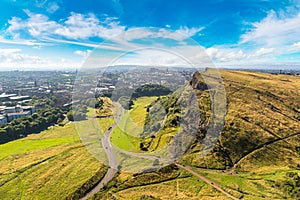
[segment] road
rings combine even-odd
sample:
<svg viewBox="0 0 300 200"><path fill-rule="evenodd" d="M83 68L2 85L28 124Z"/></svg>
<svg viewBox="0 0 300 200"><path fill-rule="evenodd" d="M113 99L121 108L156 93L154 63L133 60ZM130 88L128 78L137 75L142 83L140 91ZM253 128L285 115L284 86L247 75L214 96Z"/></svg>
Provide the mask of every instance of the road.
<svg viewBox="0 0 300 200"><path fill-rule="evenodd" d="M176 164L177 166L189 172L198 178L205 182L219 191L230 198L234 200L238 200L239 199L235 197L225 191L216 183L210 180L194 171L193 170L190 166L184 166L177 163Z"/></svg>
<svg viewBox="0 0 300 200"><path fill-rule="evenodd" d="M81 200L85 200L87 199L96 193L106 184L113 178L117 171L118 167L118 162L117 157L114 151L110 142L110 135L115 127L117 126L122 116L122 107L120 107L120 110L117 117L116 116L115 122L111 125L102 138L102 145L106 153L109 163L109 167L107 172L102 180L89 192L82 198L81 199Z"/></svg>

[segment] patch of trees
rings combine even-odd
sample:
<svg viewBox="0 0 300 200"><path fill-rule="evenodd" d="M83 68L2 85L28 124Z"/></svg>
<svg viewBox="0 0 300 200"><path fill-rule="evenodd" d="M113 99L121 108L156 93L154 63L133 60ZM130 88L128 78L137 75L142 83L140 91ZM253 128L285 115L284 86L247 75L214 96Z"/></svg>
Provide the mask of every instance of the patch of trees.
<svg viewBox="0 0 300 200"><path fill-rule="evenodd" d="M133 92L132 97L132 98L136 98L144 96L163 96L167 95L172 92L170 89L162 85L156 84L147 84L138 88Z"/></svg>
<svg viewBox="0 0 300 200"><path fill-rule="evenodd" d="M51 107L45 107L47 108L39 109L35 114L34 112L32 116L21 117L23 118L16 119L6 124L2 124L0 127L0 144L1 144L17 139L25 137L29 134L36 133L38 133L57 123L58 123L64 119L63 112L59 109Z"/></svg>
<svg viewBox="0 0 300 200"><path fill-rule="evenodd" d="M126 96L121 96L123 97L120 97L118 101L124 109L128 110L131 109L134 104L132 99L131 98Z"/></svg>
<svg viewBox="0 0 300 200"><path fill-rule="evenodd" d="M86 115L88 111L88 110L86 105L80 105L82 104L73 106L71 110L67 113L67 117L69 121L79 121L84 120L86 119Z"/></svg>
<svg viewBox="0 0 300 200"><path fill-rule="evenodd" d="M173 94L165 96L166 97L158 97L157 100L147 107L147 113L143 132L142 137L146 137L159 131L160 129L168 127L176 127L180 124L181 118L181 112L180 103L179 103L177 94L173 93Z"/></svg>
<svg viewBox="0 0 300 200"><path fill-rule="evenodd" d="M96 99L97 98L101 96L109 97L110 98L114 101L117 101L120 97L124 96L131 97L132 99L144 96L163 96L167 95L172 92L170 89L162 85L156 84L145 84L147 85L143 85L135 90L134 90L130 88L118 88L114 90L112 90L102 91L95 94Z"/></svg>

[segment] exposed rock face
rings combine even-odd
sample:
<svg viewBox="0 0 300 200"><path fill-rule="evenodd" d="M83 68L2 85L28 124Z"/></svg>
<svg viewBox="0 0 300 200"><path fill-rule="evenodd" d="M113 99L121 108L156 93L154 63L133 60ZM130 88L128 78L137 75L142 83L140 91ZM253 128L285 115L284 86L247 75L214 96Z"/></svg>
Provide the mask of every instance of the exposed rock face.
<svg viewBox="0 0 300 200"><path fill-rule="evenodd" d="M200 74L201 73L197 72L193 75L191 82L190 80L190 85L191 85L193 89L195 89L203 91L208 89L208 88L207 84L203 81L203 79Z"/></svg>

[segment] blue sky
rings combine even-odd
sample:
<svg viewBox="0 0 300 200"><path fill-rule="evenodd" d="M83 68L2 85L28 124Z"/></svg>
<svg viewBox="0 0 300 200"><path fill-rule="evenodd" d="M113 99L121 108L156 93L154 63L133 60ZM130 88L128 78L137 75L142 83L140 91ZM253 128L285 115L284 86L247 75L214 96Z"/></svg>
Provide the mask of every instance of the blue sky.
<svg viewBox="0 0 300 200"><path fill-rule="evenodd" d="M102 64L104 65L120 53L128 51L128 46L141 47L162 47L172 51L176 48L180 48L184 55L194 54L195 58L202 58L200 54L206 54L216 66L225 67L255 67L259 66L285 68L299 68L300 54L300 1L288 0L220 0L210 1L188 0L184 1L180 0L87 0L83 1L65 0L50 1L46 0L0 0L0 69L49 69L78 68L98 45L105 41L106 45L100 45L97 50L101 54L106 56ZM182 63L169 54L162 54L153 50L147 50L134 53L119 63L128 64L141 64L152 65L181 65ZM196 45L203 47L203 52L195 52Z"/></svg>

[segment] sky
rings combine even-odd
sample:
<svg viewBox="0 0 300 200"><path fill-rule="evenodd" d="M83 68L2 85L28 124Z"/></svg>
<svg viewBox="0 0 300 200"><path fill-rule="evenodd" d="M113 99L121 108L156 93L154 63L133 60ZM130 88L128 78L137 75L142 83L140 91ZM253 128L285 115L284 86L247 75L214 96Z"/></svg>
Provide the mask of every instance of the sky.
<svg viewBox="0 0 300 200"><path fill-rule="evenodd" d="M205 62L209 61L218 67L241 68L280 68L299 69L300 63L300 1L290 0L209 0L205 1L193 0L139 0L87 0L83 1L65 0L0 0L0 70L23 69L72 69L79 68L84 64L90 63L91 57L99 59L93 61L100 66L111 64L169 65L183 65L188 61L199 64L199 60Z"/></svg>

